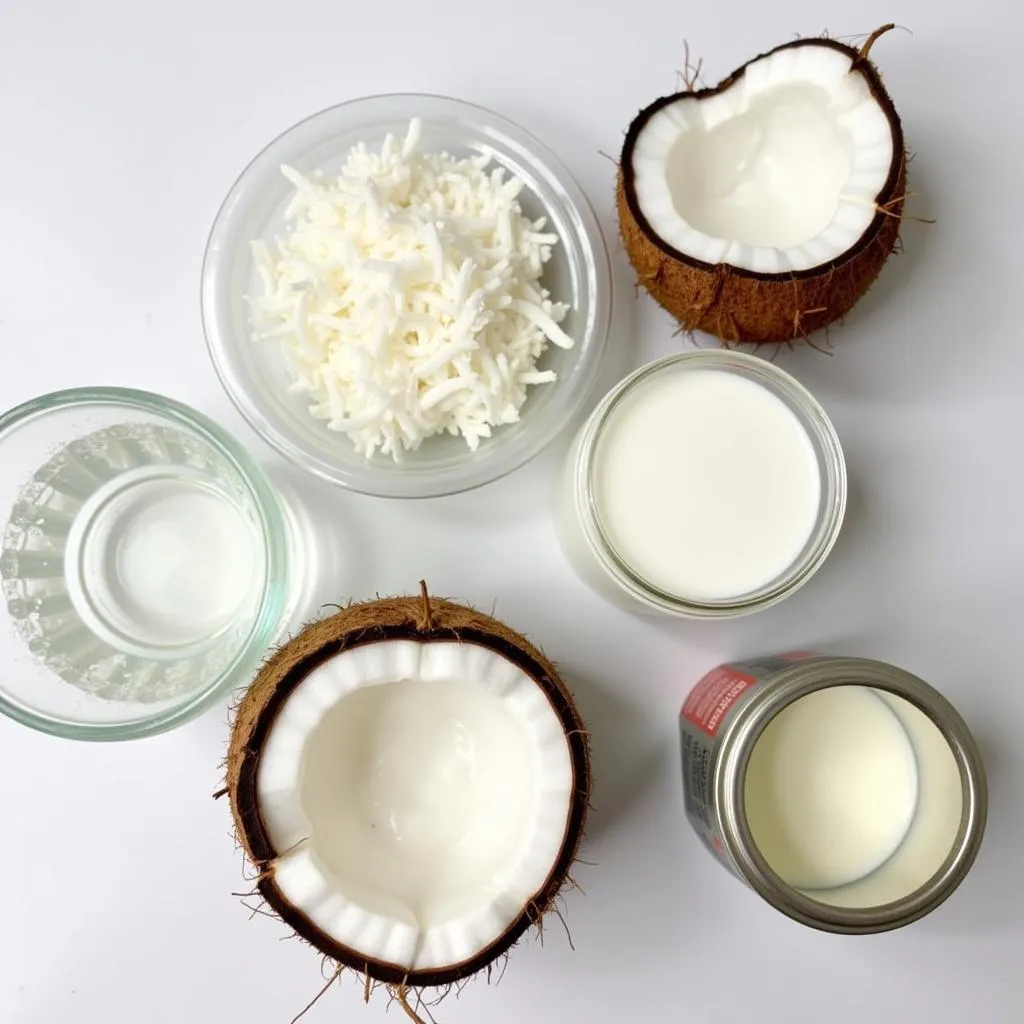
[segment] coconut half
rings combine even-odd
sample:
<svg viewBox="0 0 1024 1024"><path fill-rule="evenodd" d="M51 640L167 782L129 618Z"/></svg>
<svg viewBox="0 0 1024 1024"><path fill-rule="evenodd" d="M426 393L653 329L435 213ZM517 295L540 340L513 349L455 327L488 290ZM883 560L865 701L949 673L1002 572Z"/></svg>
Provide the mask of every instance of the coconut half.
<svg viewBox="0 0 1024 1024"><path fill-rule="evenodd" d="M567 880L583 831L589 791L589 758L586 736L571 696L551 663L523 637L489 616L447 601L433 600L422 595L357 604L308 627L271 657L238 707L230 743L227 783L238 836L258 875L258 893L293 930L340 966L396 988L448 985L487 967L543 917Z"/></svg>
<svg viewBox="0 0 1024 1024"><path fill-rule="evenodd" d="M685 91L657 100L639 113L628 130L621 157L617 194L621 234L641 285L688 330L702 330L729 342L787 341L808 335L845 315L875 279L898 238L905 190L905 149L899 117L868 54L873 42L892 25L876 31L859 50L831 39L798 39L753 59L713 88Z"/></svg>

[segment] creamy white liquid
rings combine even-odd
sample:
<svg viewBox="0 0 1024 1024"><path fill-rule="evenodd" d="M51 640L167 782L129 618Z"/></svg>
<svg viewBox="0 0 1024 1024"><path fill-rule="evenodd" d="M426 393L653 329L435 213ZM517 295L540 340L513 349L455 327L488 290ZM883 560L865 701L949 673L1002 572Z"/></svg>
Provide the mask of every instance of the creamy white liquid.
<svg viewBox="0 0 1024 1024"><path fill-rule="evenodd" d="M837 121L834 99L826 89L807 83L796 83L770 90L756 97L745 111L708 129L695 125L680 134L668 157L667 177L675 209L689 223L707 235L743 242L749 245L787 248L812 239L831 225L853 166L854 141L849 129Z"/></svg>
<svg viewBox="0 0 1024 1024"><path fill-rule="evenodd" d="M769 723L753 749L744 785L746 809L753 839L768 863L783 880L826 904L850 908L877 907L912 894L941 870L958 837L966 798L957 762L941 731L921 709L890 693L866 687L842 686L815 692L789 706Z"/></svg>
<svg viewBox="0 0 1024 1024"><path fill-rule="evenodd" d="M869 875L892 856L907 834L917 805L918 775L914 749L906 730L888 703L869 687L844 686L817 691L791 704L770 721L752 751L745 783L746 813L754 841L767 862L786 883L800 889L817 890L836 888Z"/></svg>
<svg viewBox="0 0 1024 1024"><path fill-rule="evenodd" d="M600 523L619 559L651 585L678 598L696 601L730 600L755 592L784 574L804 550L817 520L821 488L820 473L813 444L796 415L768 389L750 379L722 370L679 369L638 384L611 415L595 451L595 499Z"/></svg>
<svg viewBox="0 0 1024 1024"><path fill-rule="evenodd" d="M487 898L518 851L536 797L534 765L527 734L505 704L477 683L455 680L430 684L402 680L357 689L328 712L313 734L306 753L302 799L322 861L349 894L364 905L403 914L388 902L397 900L423 920L446 919Z"/></svg>

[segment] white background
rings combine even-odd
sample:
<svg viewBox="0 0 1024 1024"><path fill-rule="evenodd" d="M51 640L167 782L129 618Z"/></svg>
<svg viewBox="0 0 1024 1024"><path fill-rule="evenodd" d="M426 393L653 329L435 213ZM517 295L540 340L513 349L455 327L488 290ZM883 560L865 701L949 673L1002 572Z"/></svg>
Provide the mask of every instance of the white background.
<svg viewBox="0 0 1024 1024"><path fill-rule="evenodd" d="M665 315L632 291L627 263L615 243L612 154L638 108L674 87L687 39L712 80L795 33L861 34L890 19L914 29L885 37L874 49L915 151L910 212L938 222L906 225L906 248L833 339L834 353L782 352L778 361L811 388L830 412L845 444L852 480L851 512L837 550L813 584L777 609L735 623L702 625L628 618L596 598L569 573L552 532L549 497L557 450L479 493L416 504L389 503L298 480L308 500L343 540L343 564L320 596L335 600L408 590L424 575L435 591L496 609L566 667L593 735L597 787L589 841L567 906L575 953L558 925L516 949L501 985L474 984L437 1010L443 1024L545 1021L903 1022L1012 1024L1024 1018L1023 693L1020 677L1024 536L1021 526L1024 351L1020 333L1022 186L1018 33L1008 26L1009 0L960 7L908 0L827 6L811 0L692 4L671 0L521 0L517 4L280 0L0 2L0 407L55 388L100 383L152 388L195 405L235 432L271 466L278 464L229 406L206 359L197 305L200 262L207 229L233 177L267 140L303 116L341 100L384 91L438 91L489 106L532 130L561 155L594 201L613 250L621 318L613 343L633 364L682 347ZM0 1020L6 1024L203 1024L221 1021L286 1024L321 985L319 958L264 917L251 921L231 892L245 887L225 804L212 801L227 736L224 707L171 735L109 747L57 741L0 720ZM984 748L992 784L990 826L980 858L963 887L934 915L899 933L859 939L807 931L771 910L708 858L682 816L675 717L696 677L725 658L805 646L895 661L938 685L963 712ZM307 1021L384 1021L386 998L364 1009L355 980L331 990Z"/></svg>

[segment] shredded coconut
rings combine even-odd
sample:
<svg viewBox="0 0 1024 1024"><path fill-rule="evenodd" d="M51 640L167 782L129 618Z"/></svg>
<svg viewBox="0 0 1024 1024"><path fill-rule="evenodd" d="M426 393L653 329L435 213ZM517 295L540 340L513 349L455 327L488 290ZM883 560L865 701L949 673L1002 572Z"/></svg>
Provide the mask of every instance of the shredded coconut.
<svg viewBox="0 0 1024 1024"><path fill-rule="evenodd" d="M308 393L311 415L350 438L356 450L369 458L377 452L397 460L435 434L461 435L472 450L499 425L517 422L529 386L554 383L558 375L537 365L550 343L568 350L575 342L559 325L570 307L552 300L540 279L558 238L542 218L533 222L523 214L517 198L524 184L483 155L459 158L446 153L419 153L421 122L416 119L402 142L389 134L378 155L361 143L352 149L338 178L328 181L320 171L309 178L284 165L282 172L296 188L286 211L287 232L272 248L260 240L251 244L263 294L250 298L255 337L281 343L293 380L290 391Z"/></svg>

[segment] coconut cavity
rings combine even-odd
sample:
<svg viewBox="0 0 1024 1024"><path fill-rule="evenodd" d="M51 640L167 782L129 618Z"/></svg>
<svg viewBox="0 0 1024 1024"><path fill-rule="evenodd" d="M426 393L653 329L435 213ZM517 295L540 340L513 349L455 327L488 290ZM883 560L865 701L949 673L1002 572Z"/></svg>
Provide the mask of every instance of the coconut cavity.
<svg viewBox="0 0 1024 1024"><path fill-rule="evenodd" d="M844 315L877 276L898 235L905 183L903 138L898 117L867 54L831 40L798 40L756 58L712 89L688 91L660 99L639 113L627 134L620 166L618 197L621 233L642 285L688 329L701 329L728 341L784 341L809 334Z"/></svg>
<svg viewBox="0 0 1024 1024"><path fill-rule="evenodd" d="M228 787L242 843L260 874L259 892L287 923L322 952L368 978L404 987L449 984L485 967L509 948L549 907L565 881L580 840L589 788L589 763L583 731L571 698L549 662L520 636L489 617L447 602L408 598L357 605L308 628L271 659L238 709L229 759Z"/></svg>
<svg viewBox="0 0 1024 1024"><path fill-rule="evenodd" d="M724 93L729 106L719 115L727 119L708 127L693 99L665 109L649 121L638 139L634 161L638 199L662 237L674 236L684 245L702 248L705 257L727 254L712 252L716 241L732 240L736 262L750 261L757 249L769 249L805 264L814 258L801 248L824 233L836 220L841 203L853 204L845 230L862 231L870 221L874 195L882 187L888 166L890 139L884 117L871 117L878 107L862 100L864 133L876 149L874 165L853 190L850 183L857 143L847 121L835 116L830 91L815 84L798 82L770 88L746 102L736 89ZM667 188L675 217L660 216L661 190ZM692 122L680 131L677 117ZM687 242L687 228L692 228L695 236Z"/></svg>

